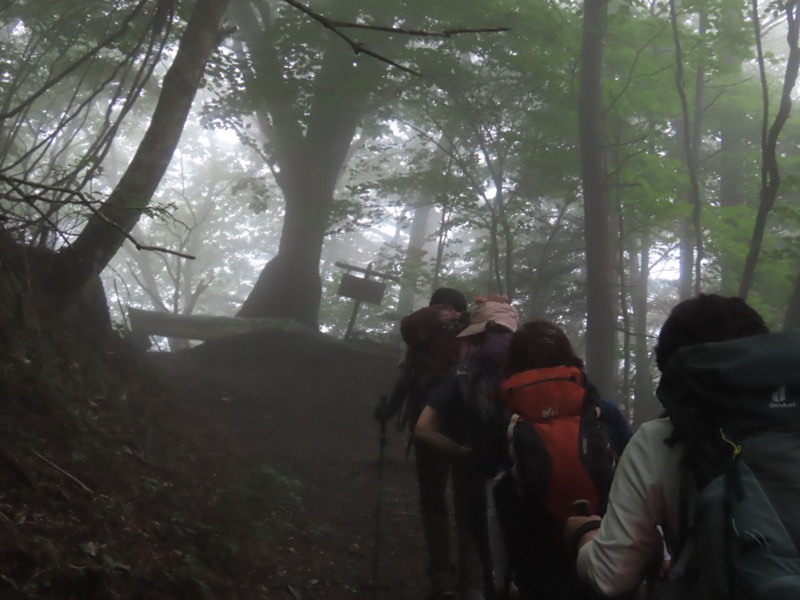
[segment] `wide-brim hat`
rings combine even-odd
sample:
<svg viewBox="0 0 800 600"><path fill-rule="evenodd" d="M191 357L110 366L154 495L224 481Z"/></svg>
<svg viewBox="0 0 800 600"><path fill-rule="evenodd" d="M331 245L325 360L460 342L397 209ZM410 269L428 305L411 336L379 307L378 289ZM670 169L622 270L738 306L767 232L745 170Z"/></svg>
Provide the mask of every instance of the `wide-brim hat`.
<svg viewBox="0 0 800 600"><path fill-rule="evenodd" d="M481 333L485 331L488 324L493 323L504 327L513 332L517 330L517 313L513 306L507 303L492 301L486 301L477 305L470 315L470 323L464 330L459 333L457 337L464 337Z"/></svg>

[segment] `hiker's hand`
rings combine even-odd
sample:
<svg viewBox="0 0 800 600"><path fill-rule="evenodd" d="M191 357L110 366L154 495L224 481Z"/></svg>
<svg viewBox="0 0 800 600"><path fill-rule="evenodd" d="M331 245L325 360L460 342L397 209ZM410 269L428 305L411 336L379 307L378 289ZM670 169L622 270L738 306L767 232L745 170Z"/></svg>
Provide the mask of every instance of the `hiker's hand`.
<svg viewBox="0 0 800 600"><path fill-rule="evenodd" d="M571 555L575 555L580 548L596 536L601 520L600 516L595 515L590 516L574 516L569 518L565 525L563 533L563 542L566 549Z"/></svg>
<svg viewBox="0 0 800 600"><path fill-rule="evenodd" d="M671 569L671 559L664 559L661 564L660 568L657 575L660 580L667 580Z"/></svg>
<svg viewBox="0 0 800 600"><path fill-rule="evenodd" d="M386 396L382 396L379 400L374 409L373 414L374 418L380 422L386 422L390 420L393 416L389 400Z"/></svg>

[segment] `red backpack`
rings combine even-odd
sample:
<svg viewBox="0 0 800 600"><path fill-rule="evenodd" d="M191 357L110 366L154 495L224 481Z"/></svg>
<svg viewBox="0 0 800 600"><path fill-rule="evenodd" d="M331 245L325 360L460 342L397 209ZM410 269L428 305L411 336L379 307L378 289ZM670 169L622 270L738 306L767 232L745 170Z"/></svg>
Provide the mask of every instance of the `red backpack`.
<svg viewBox="0 0 800 600"><path fill-rule="evenodd" d="M600 416L599 397L594 387L587 384L583 373L577 367L559 366L520 372L503 381L500 387L500 396L505 406L513 415L508 428L508 438L513 466L513 474L523 497L534 501L558 522L565 522L567 518L576 514L604 514L616 459Z"/></svg>

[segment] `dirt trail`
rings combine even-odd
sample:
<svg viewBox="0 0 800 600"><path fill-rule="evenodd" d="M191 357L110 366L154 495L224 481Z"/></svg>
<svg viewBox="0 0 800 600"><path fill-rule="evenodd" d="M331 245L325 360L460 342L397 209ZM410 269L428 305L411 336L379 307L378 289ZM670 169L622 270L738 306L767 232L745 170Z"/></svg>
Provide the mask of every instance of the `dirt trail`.
<svg viewBox="0 0 800 600"><path fill-rule="evenodd" d="M199 410L221 431L219 452L228 451L252 457L252 464L270 465L286 477L299 481L299 502L288 501L275 508L276 519L284 525L265 551L264 572L252 574L267 598L406 600L425 597L424 554L417 509L413 457L405 458L406 434L389 425L383 460L382 479L379 483L380 436L378 423L370 416L378 396L389 391L396 372L396 357L390 351L357 351L321 338L311 341L288 336L280 338L253 337L230 344L205 345L183 355L164 357L159 361L188 389ZM379 486L381 514L377 589L373 589Z"/></svg>

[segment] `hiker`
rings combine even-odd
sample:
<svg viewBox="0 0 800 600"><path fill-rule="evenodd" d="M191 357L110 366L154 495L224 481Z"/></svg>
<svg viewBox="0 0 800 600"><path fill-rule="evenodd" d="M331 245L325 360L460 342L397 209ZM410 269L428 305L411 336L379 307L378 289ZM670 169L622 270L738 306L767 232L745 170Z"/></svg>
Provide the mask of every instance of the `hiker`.
<svg viewBox="0 0 800 600"><path fill-rule="evenodd" d="M458 335L468 346L468 358L445 378L428 398L414 429L417 447L452 457L453 502L458 546L458 562L456 586L459 600L479 600L494 596L493 568L490 553L486 491L487 469L482 453L472 447L467 406L475 392L490 394L502 376L508 344L517 324L516 310L501 297L493 296L488 300L476 298L477 305L471 314L469 326ZM453 589L442 588L437 598L453 598ZM446 506L440 503L436 511L446 516ZM446 481L440 480L442 495L437 498L443 498ZM442 536L448 535L444 526L440 531Z"/></svg>
<svg viewBox="0 0 800 600"><path fill-rule="evenodd" d="M425 403L425 396L447 372L462 360L465 348L457 336L468 324L467 300L463 293L451 287L440 287L435 290L428 305L403 318L401 322L401 335L406 345L403 359L400 365L401 372L387 401L381 398L373 413L378 421L390 421L405 407L401 427L408 426L412 432L417 418Z"/></svg>
<svg viewBox="0 0 800 600"><path fill-rule="evenodd" d="M380 421L387 421L401 414L398 425L412 432L432 390L437 386L443 377L459 364L466 353L467 345L457 335L468 325L467 301L463 293L453 288L443 287L434 291L429 305L414 312L401 320L401 334L407 346L405 359L401 365L401 373L387 402L380 402L375 411L375 417ZM430 599L435 600L453 598L456 585L456 571L450 556L450 526L446 496L446 490L452 459L449 455L419 441L412 436L410 440L414 449L420 509L424 539L427 551L427 574L430 585Z"/></svg>
<svg viewBox="0 0 800 600"><path fill-rule="evenodd" d="M800 332L770 334L763 318L740 298L704 293L675 305L661 329L654 352L661 376L656 394L665 409L665 417L644 423L630 441L615 472L606 515L570 518L564 531L564 544L577 553L578 575L603 595L614 597L638 586L645 576L649 557L662 546L662 534L672 558L669 580L662 585L663 598L800 598L800 557L796 551L800 540L800 520L796 519L800 488L797 466L800 455L800 412L797 395L800 384ZM763 587L762 594L753 595L755 587Z"/></svg>
<svg viewBox="0 0 800 600"><path fill-rule="evenodd" d="M603 512L615 464L631 434L630 426L614 404L602 398L585 376L583 360L578 357L565 333L557 325L545 320L534 320L521 325L511 339L508 355L508 376L500 385L499 402L510 415L505 443L510 445L510 470L497 480L494 493L498 516L505 538L511 571L505 585L509 586L511 573L521 599L554 600L591 598L592 590L574 575L574 557L562 550L561 533L566 520L573 514Z"/></svg>

